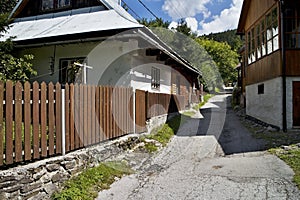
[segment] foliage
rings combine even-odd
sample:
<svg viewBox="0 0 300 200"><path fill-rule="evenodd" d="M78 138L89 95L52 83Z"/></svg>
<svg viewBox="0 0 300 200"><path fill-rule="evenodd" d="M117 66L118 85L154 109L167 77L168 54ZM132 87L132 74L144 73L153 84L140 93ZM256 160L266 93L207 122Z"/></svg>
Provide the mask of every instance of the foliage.
<svg viewBox="0 0 300 200"><path fill-rule="evenodd" d="M143 138L141 138L141 141L145 141L145 139L155 140L160 143L164 146L166 146L170 140L177 132L182 122L184 123L185 122L181 120L183 116L178 115L174 117L167 121L167 123L156 129L152 130L151 134L146 136ZM156 147L154 143L146 143L145 145L145 149L149 152L151 153L156 151L158 150L157 145Z"/></svg>
<svg viewBox="0 0 300 200"><path fill-rule="evenodd" d="M0 42L0 81L12 80L15 81L21 81L23 82L29 79L31 75L36 75L36 71L32 69L32 64L30 63L33 58L33 55L25 55L22 57L18 58L13 55L14 45L11 39L4 42ZM17 1L5 0L0 2L0 37L3 36L2 34L8 30L10 21L8 18L8 14L12 9L16 2Z"/></svg>
<svg viewBox="0 0 300 200"><path fill-rule="evenodd" d="M151 19L149 20L145 18L140 19L142 20L138 20L139 23L145 25L147 27L155 27L168 28L170 24L170 22L166 21L165 21L161 18L153 19L155 20Z"/></svg>
<svg viewBox="0 0 300 200"><path fill-rule="evenodd" d="M238 55L235 51L231 50L231 48L227 43L223 43L208 39L201 39L199 38L195 40L204 48L212 58L215 63L217 66L225 85L227 85L230 83L236 82L237 80L237 70L234 68L237 66L238 62Z"/></svg>
<svg viewBox="0 0 300 200"><path fill-rule="evenodd" d="M99 190L108 189L111 184L115 181L115 176L120 178L124 175L134 173L124 162L105 162L96 167L88 169L83 172L77 176L72 178L65 183L64 189L60 192L53 194L52 199L57 200L68 200L79 199L92 200L96 198Z"/></svg>
<svg viewBox="0 0 300 200"><path fill-rule="evenodd" d="M243 42L240 38L240 36L236 35L236 30L227 30L227 31L216 33L211 33L207 35L200 36L200 38L205 39L209 39L214 40L219 42L223 42L227 43L231 46L232 50L237 51L243 46Z"/></svg>
<svg viewBox="0 0 300 200"><path fill-rule="evenodd" d="M194 38L196 37L196 33L193 33L190 27L188 27L187 23L184 19L180 19L178 23L178 26L176 27L176 31L181 33L187 36Z"/></svg>
<svg viewBox="0 0 300 200"><path fill-rule="evenodd" d="M197 105L193 107L193 109L198 110L207 103L210 98L214 96L211 94L207 94L203 96L203 101Z"/></svg>

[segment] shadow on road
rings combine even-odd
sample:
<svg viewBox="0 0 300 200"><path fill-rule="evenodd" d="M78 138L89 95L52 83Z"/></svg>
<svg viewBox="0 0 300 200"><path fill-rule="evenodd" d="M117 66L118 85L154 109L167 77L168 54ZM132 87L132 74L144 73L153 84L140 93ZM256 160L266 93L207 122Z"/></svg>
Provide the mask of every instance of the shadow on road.
<svg viewBox="0 0 300 200"><path fill-rule="evenodd" d="M238 153L242 153L259 151L266 150L265 146L266 146L263 140L253 138L250 132L243 126L234 112L231 107L231 103L230 102L231 96L227 95L217 95L206 105L200 109L200 113L202 114L203 118L197 119L189 119L187 125L192 129L198 129L195 131L189 130L191 131L178 132L177 136L209 136L214 135L218 141L226 155Z"/></svg>

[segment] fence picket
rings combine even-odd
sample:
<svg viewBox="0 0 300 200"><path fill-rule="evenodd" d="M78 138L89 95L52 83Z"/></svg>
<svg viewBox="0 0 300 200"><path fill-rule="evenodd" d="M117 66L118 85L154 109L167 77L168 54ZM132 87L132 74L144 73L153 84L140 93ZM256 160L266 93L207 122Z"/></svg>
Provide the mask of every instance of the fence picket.
<svg viewBox="0 0 300 200"><path fill-rule="evenodd" d="M33 85L33 122L33 158L36 159L40 158L40 154L39 150L40 146L39 135L39 123L40 119L39 104L39 84L36 82L34 82Z"/></svg>
<svg viewBox="0 0 300 200"><path fill-rule="evenodd" d="M41 115L41 156L43 157L47 157L47 86L45 82L44 81L41 85L41 97L40 101L41 111L40 109Z"/></svg>
<svg viewBox="0 0 300 200"><path fill-rule="evenodd" d="M80 147L80 137L79 132L80 134L79 125L80 127L79 112L79 102L80 98L79 93L79 87L77 83L75 86L74 84L74 98L72 98L73 104L74 121L74 125L75 139L75 147L76 149Z"/></svg>
<svg viewBox="0 0 300 200"><path fill-rule="evenodd" d="M18 81L15 85L15 121L14 119L15 127L15 161L18 162L22 161L22 152L23 148L22 141L22 94L23 88L21 83L19 82Z"/></svg>
<svg viewBox="0 0 300 200"><path fill-rule="evenodd" d="M27 161L31 160L31 147L32 149L31 140L31 104L30 102L31 98L30 89L31 87L29 82L25 82L24 87L24 142L25 160Z"/></svg>
<svg viewBox="0 0 300 200"><path fill-rule="evenodd" d="M99 117L100 113L100 87L95 87L95 135L96 133L95 137L96 143L99 143L100 141L100 121Z"/></svg>
<svg viewBox="0 0 300 200"><path fill-rule="evenodd" d="M69 89L69 97L70 105L69 103L70 107L69 111L70 115L69 113L70 118L69 125L70 129L69 127L70 137L70 149L68 150L74 150L76 145L75 142L75 138L74 121L74 85L72 84L70 84Z"/></svg>
<svg viewBox="0 0 300 200"><path fill-rule="evenodd" d="M87 145L91 145L92 141L92 133L91 129L92 131L91 124L91 104L92 100L91 91L92 86L88 85L86 89L87 89L87 94L85 104L87 104L87 111L86 109L87 115L87 122L86 126L87 136Z"/></svg>
<svg viewBox="0 0 300 200"><path fill-rule="evenodd" d="M97 143L96 140L96 135L95 131L96 127L95 128L96 116L96 112L95 108L96 109L95 105L96 99L95 100L96 96L96 93L95 95L96 91L95 90L96 86L92 86L91 91L91 97L90 95L91 101L91 126L92 140L92 144L96 144Z"/></svg>
<svg viewBox="0 0 300 200"><path fill-rule="evenodd" d="M11 81L7 81L6 84L6 99L5 103L6 107L6 118L5 116L6 122L6 141L5 139L6 145L6 157L5 155L6 160L6 164L12 164L13 162L13 82Z"/></svg>
<svg viewBox="0 0 300 200"><path fill-rule="evenodd" d="M69 106L70 106L69 103L69 97L70 99L69 90L69 85L67 84L65 84L65 120L64 118L65 122L65 146L66 152L69 152L70 150L70 134L69 130L70 126L70 120L69 115L70 117L69 109L70 111Z"/></svg>
<svg viewBox="0 0 300 200"><path fill-rule="evenodd" d="M103 124L104 112L104 95L103 88L104 87L100 86L99 96L100 100L100 103L99 108L100 106L99 118L100 124L99 122L100 126L100 141L101 141L105 140L104 123Z"/></svg>
<svg viewBox="0 0 300 200"><path fill-rule="evenodd" d="M55 120L56 126L56 146L56 154L61 154L62 152L62 118L61 114L62 115L61 111L62 107L61 97L62 93L61 90L61 86L58 82L55 87L55 91L56 93L55 98L56 106L55 111L56 109L56 116Z"/></svg>
<svg viewBox="0 0 300 200"><path fill-rule="evenodd" d="M82 85L78 86L80 87L80 100L79 104L80 108L79 116L80 118L79 122L80 126L80 147L83 147L84 145L84 86Z"/></svg>
<svg viewBox="0 0 300 200"><path fill-rule="evenodd" d="M52 82L48 84L48 118L49 122L48 124L48 128L49 136L48 134L49 142L49 156L54 155L54 138L55 140L54 133L55 126L54 109L54 86Z"/></svg>

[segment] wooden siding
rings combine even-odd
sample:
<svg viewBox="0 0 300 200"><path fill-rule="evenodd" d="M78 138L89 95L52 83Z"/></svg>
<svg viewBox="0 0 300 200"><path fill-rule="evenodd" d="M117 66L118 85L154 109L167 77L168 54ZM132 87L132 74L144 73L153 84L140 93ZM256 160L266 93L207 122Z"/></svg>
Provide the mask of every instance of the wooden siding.
<svg viewBox="0 0 300 200"><path fill-rule="evenodd" d="M277 51L265 57L246 67L246 72L245 77L246 81L246 85L248 85L260 82L274 78L281 76L281 54L280 50Z"/></svg>
<svg viewBox="0 0 300 200"><path fill-rule="evenodd" d="M289 76L300 76L300 50L298 49L294 49L296 50L287 50L286 53L286 75Z"/></svg>
<svg viewBox="0 0 300 200"><path fill-rule="evenodd" d="M249 28L253 25L263 16L274 6L278 3L277 2L273 0L252 0L250 4L246 20L244 27L244 30L249 30Z"/></svg>

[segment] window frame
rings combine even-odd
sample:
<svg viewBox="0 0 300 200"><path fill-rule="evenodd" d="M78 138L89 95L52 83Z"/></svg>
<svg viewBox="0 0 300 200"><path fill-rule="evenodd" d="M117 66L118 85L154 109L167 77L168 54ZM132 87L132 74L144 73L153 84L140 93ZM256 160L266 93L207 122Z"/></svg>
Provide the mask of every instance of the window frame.
<svg viewBox="0 0 300 200"><path fill-rule="evenodd" d="M161 89L160 88L160 69L155 67L152 67L151 70L151 88L157 90Z"/></svg>
<svg viewBox="0 0 300 200"><path fill-rule="evenodd" d="M47 12L50 11L63 9L71 7L72 3L72 0L41 0L41 6L40 10L43 12ZM52 3L52 6L48 8L45 8L44 6L44 2L48 2L46 1L50 2L47 4L51 5ZM65 1L69 2L63 6L58 5L60 4L60 1L64 1L67 2Z"/></svg>
<svg viewBox="0 0 300 200"><path fill-rule="evenodd" d="M284 17L285 25L284 29L285 39L284 44L287 49L300 49L300 7L293 7L292 5L285 10L290 11L290 13L285 13ZM289 28L288 26L289 24Z"/></svg>
<svg viewBox="0 0 300 200"><path fill-rule="evenodd" d="M279 39L279 22L278 18L279 16L277 7L274 7L268 11L260 20L251 27L249 29L247 33L245 34L247 35L246 40L246 44L248 44L247 53L247 65L251 65L253 63L278 50L279 50L280 46Z"/></svg>
<svg viewBox="0 0 300 200"><path fill-rule="evenodd" d="M75 62L84 63L85 60L86 62L86 58L84 57L73 57L71 58L60 58L59 61L59 83L64 84L68 83L72 83L75 82L68 79L70 78L69 75L68 68L71 64ZM67 62L66 61L68 62L68 66L64 67L62 65L63 62Z"/></svg>

